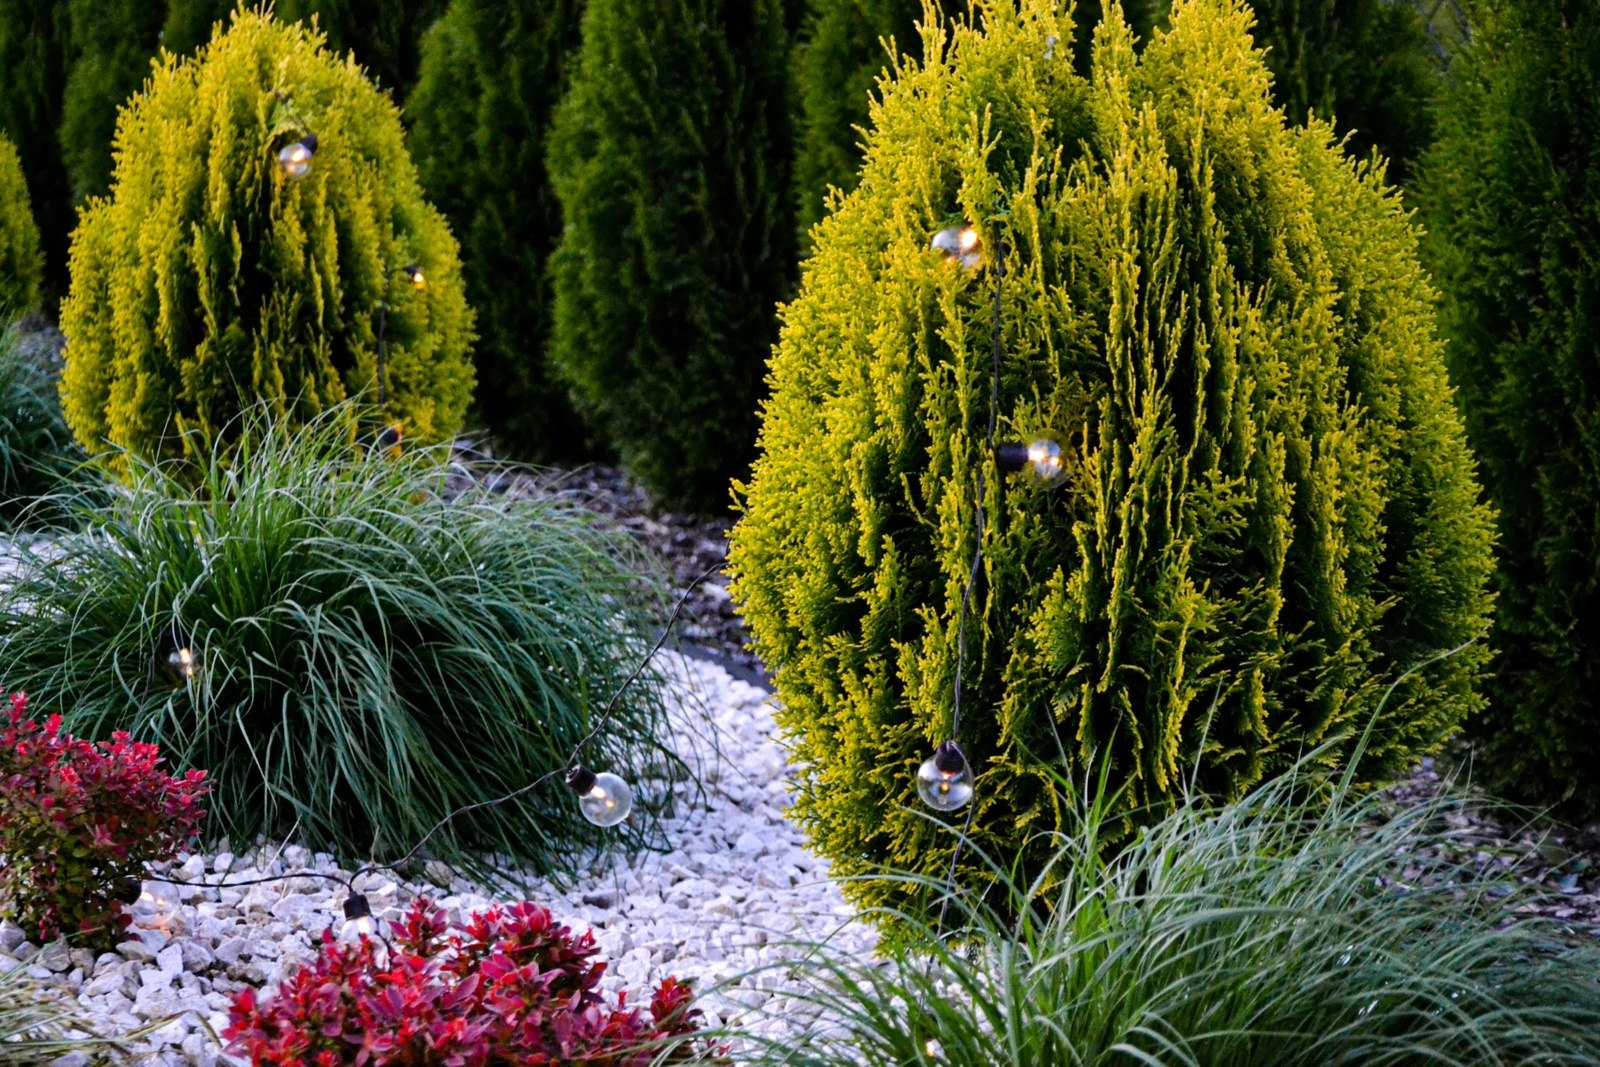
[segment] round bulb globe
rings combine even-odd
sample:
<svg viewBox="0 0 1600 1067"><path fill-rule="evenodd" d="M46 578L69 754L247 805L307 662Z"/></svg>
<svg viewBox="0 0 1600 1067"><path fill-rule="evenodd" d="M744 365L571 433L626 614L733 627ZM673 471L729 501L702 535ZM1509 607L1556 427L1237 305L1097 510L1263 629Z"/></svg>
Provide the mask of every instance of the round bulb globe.
<svg viewBox="0 0 1600 1067"><path fill-rule="evenodd" d="M593 788L579 797L580 810L585 819L596 826L605 827L615 826L625 820L631 811L633 800L632 789L625 780L614 774L602 772L595 775Z"/></svg>
<svg viewBox="0 0 1600 1067"><path fill-rule="evenodd" d="M974 791L974 776L970 765L963 758L957 770L942 770L938 764L938 757L929 757L918 770L916 782L919 797L928 807L941 812L951 812L959 809L971 801Z"/></svg>

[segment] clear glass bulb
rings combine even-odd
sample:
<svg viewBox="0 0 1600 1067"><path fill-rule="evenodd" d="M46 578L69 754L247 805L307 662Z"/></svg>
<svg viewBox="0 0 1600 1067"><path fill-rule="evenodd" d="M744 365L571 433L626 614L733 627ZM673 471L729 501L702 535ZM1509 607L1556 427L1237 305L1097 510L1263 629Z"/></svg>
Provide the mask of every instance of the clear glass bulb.
<svg viewBox="0 0 1600 1067"><path fill-rule="evenodd" d="M970 766L964 758L960 758L959 767L944 769L940 768L941 756L937 754L922 763L918 771L916 783L918 794L922 801L935 811L948 812L957 810L971 801L974 791L974 776Z"/></svg>
<svg viewBox="0 0 1600 1067"><path fill-rule="evenodd" d="M979 233L970 223L957 226L946 227L935 234L930 243L930 247L944 252L948 260L959 263L963 268L974 268L982 262Z"/></svg>
<svg viewBox="0 0 1600 1067"><path fill-rule="evenodd" d="M602 772L594 775L594 785L579 797L580 810L586 820L598 827L613 827L626 819L631 810L633 802L633 791L626 781L617 775Z"/></svg>
<svg viewBox="0 0 1600 1067"><path fill-rule="evenodd" d="M277 162L285 176L293 180L301 179L309 173L315 143L308 143L307 139L288 144L278 153Z"/></svg>
<svg viewBox="0 0 1600 1067"><path fill-rule="evenodd" d="M410 264L401 269L415 289L422 289L426 287L426 278L424 272L420 266Z"/></svg>
<svg viewBox="0 0 1600 1067"><path fill-rule="evenodd" d="M1065 475L1065 468L1060 446L1053 441L1046 439L1033 441L1028 447L1028 461L1036 478L1043 484L1052 485L1061 481Z"/></svg>

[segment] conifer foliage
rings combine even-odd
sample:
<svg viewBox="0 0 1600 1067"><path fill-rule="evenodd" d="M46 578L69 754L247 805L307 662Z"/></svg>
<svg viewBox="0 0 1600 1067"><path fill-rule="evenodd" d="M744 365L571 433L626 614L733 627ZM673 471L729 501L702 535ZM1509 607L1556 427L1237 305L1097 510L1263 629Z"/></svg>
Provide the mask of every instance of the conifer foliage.
<svg viewBox="0 0 1600 1067"><path fill-rule="evenodd" d="M26 184L16 148L4 134L0 132L0 316L34 310L39 303L42 268L39 233L32 216Z"/></svg>
<svg viewBox="0 0 1600 1067"><path fill-rule="evenodd" d="M188 61L167 55L147 91L134 97L117 122L118 163L109 197L90 201L72 241L70 292L61 312L67 359L62 386L65 414L81 442L93 452L115 443L145 457L179 453L181 431L222 432L245 410L263 402L278 416L297 424L349 396L378 401L379 326L383 329L385 404L371 418L423 441L446 438L459 429L473 382L467 353L472 323L460 280L457 247L441 215L423 199L393 104L350 61L334 59L313 32L241 9L227 31ZM278 151L310 135L317 137L309 174L293 180L278 167ZM416 288L400 271L409 264L422 268L426 285Z"/></svg>
<svg viewBox="0 0 1600 1067"><path fill-rule="evenodd" d="M107 191L112 170L112 139L120 106L145 82L157 53L166 12L164 4L141 0L69 0L71 65L64 89L59 137L63 160L75 205Z"/></svg>
<svg viewBox="0 0 1600 1067"><path fill-rule="evenodd" d="M0 132L10 139L18 152L40 234L45 262L46 289L57 296L64 286L67 238L72 225L72 208L58 140L67 59L68 5L54 0L0 0Z"/></svg>
<svg viewBox="0 0 1600 1067"><path fill-rule="evenodd" d="M477 410L504 454L535 461L586 458L587 440L562 384L553 380L544 355L550 334L551 292L547 263L561 233L561 211L546 174L545 143L549 121L562 87L565 61L578 45L581 7L575 0L455 0L424 38L421 79L407 102L412 149L424 187L461 238L468 298L478 313L479 340L474 350L478 379Z"/></svg>
<svg viewBox="0 0 1600 1067"><path fill-rule="evenodd" d="M589 0L569 91L557 110L551 133L548 169L563 215L563 238L552 262L555 301L551 360L582 415L636 476L668 505L715 511L727 507L729 480L749 468L765 364L776 331L775 304L785 293L792 229L787 188L786 37L777 0Z"/></svg>
<svg viewBox="0 0 1600 1067"><path fill-rule="evenodd" d="M797 297L783 308L758 454L730 546L735 598L776 681L780 720L806 773L794 811L839 875L869 875L885 864L942 877L954 839L918 812L914 772L950 732L962 602L978 536L984 556L970 604L959 739L978 774L971 835L993 857L1018 860L1024 884L1048 863L1052 834L1075 832L1058 792L1107 767L1118 813L1153 813L1174 802L1189 776L1206 795L1236 796L1323 741L1331 762L1372 722L1363 778L1382 776L1440 744L1477 706L1482 644L1404 672L1480 636L1487 626L1490 525L1446 379L1414 231L1392 190L1341 154L1326 123L1290 129L1270 104L1267 72L1239 0L1183 0L1140 55L1128 27L1113 17L1097 31L1088 78L1073 72L1071 28L1050 0L991 0L965 25L926 28L922 63L903 63L873 111L861 183L818 228ZM1055 439L1063 449L1065 483L1052 488L998 472L984 442L991 405L991 324L1004 247L998 440ZM966 270L929 246L932 233L964 217L977 225L981 263ZM915 905L903 883L847 882L859 902Z"/></svg>
<svg viewBox="0 0 1600 1067"><path fill-rule="evenodd" d="M1430 238L1425 248L1443 293L1442 316L1450 366L1471 441L1482 463L1486 488L1499 510L1498 605L1492 642L1498 655L1490 691L1491 713L1473 727L1488 752L1476 765L1504 789L1528 801L1565 804L1568 815L1588 821L1600 816L1600 741L1594 728L1600 712L1600 332L1600 169L1600 117L1600 8L1578 0L1499 0L1479 7L1473 41L1451 64L1452 88L1442 103L1440 140L1423 162L1420 197Z"/></svg>

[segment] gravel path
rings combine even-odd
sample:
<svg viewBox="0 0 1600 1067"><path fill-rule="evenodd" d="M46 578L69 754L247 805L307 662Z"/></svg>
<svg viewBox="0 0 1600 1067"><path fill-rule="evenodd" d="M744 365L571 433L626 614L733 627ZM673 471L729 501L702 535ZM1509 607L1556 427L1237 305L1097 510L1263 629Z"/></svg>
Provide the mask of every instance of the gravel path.
<svg viewBox="0 0 1600 1067"><path fill-rule="evenodd" d="M837 950L857 956L871 952L874 940L827 878L827 864L806 850L800 833L785 817L790 769L776 740L767 692L732 677L718 665L668 651L661 654L677 691L671 743L699 774L705 793L686 782L672 786L679 802L663 827L671 851L614 858L591 869L583 882L565 891L537 880L526 898L542 904L575 930L592 929L609 968L601 983L608 992L627 989L631 1001L669 975L695 979L709 1023L733 1022L759 1032L796 1023L804 1012L778 989L782 971L769 965L798 955L797 942L830 939ZM128 940L101 957L59 942L39 949L11 924L0 925L0 947L50 987L73 996L104 1033L118 1034L174 1017L131 1047L145 1064L227 1064L213 1035L224 1027L230 995L247 985L268 986L318 944L324 928L349 937L342 914L344 887L315 876L231 889L225 883L308 869L348 877L327 855L309 856L302 847L270 847L183 857L154 871L184 885L147 881ZM380 920L396 918L416 895L431 896L456 919L498 898L432 864L434 881L400 881L388 873L363 875L356 883Z"/></svg>

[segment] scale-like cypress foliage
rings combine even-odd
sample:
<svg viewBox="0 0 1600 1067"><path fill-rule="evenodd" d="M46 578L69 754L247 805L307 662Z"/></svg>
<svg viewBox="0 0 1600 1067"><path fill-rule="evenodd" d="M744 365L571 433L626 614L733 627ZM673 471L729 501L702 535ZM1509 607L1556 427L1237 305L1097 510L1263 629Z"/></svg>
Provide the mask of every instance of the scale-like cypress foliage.
<svg viewBox="0 0 1600 1067"><path fill-rule="evenodd" d="M552 262L555 305L551 362L570 388L581 415L644 484L670 505L713 511L727 507L730 478L745 473L754 451L756 413L767 355L776 332L775 303L784 294L792 244L786 175L785 34L777 0L589 0L570 90L557 110L547 166L564 215L563 239Z"/></svg>
<svg viewBox="0 0 1600 1067"><path fill-rule="evenodd" d="M181 56L191 54L210 40L219 23L226 23L229 13L239 5L239 0L168 0L166 18L162 33L162 46L168 51Z"/></svg>
<svg viewBox="0 0 1600 1067"><path fill-rule="evenodd" d="M1108 766L1120 812L1160 812L1190 774L1210 794L1233 797L1325 740L1335 760L1366 725L1374 727L1360 777L1373 781L1439 745L1480 704L1474 685L1488 654L1480 644L1428 665L1385 692L1408 669L1481 635L1488 623L1491 524L1451 398L1413 229L1393 192L1339 151L1326 124L1286 129L1238 0L1184 1L1139 55L1130 29L1113 19L1098 31L1089 79L1074 74L1065 24L1052 0L994 0L978 8L982 27L925 30L924 64L904 63L873 112L861 185L819 226L797 298L784 308L756 461L730 547L736 600L776 681L780 718L803 774L794 812L840 876L870 875L885 864L942 876L954 839L919 813L913 774L951 729L960 611L975 547L979 473L984 471L983 565L969 611L960 740L978 773L972 837L992 857L1021 864L1024 884L1075 828L1058 795ZM1051 437L1063 447L1066 483L1053 489L997 473L983 441L990 412L991 321L1002 241L1006 247L998 418L1000 440ZM929 248L930 234L964 215L979 226L983 266L965 271ZM856 901L913 905L897 882L846 882Z"/></svg>
<svg viewBox="0 0 1600 1067"><path fill-rule="evenodd" d="M1473 42L1451 64L1451 89L1441 106L1441 139L1423 163L1420 197L1430 237L1427 250L1441 287L1448 356L1472 443L1482 462L1486 487L1499 509L1499 599L1493 643L1499 655L1490 692L1492 711L1472 727L1488 753L1475 767L1504 790L1529 801L1565 804L1566 813L1588 821L1600 816L1600 477L1600 190L1600 8L1578 0L1502 0L1479 7Z"/></svg>
<svg viewBox="0 0 1600 1067"><path fill-rule="evenodd" d="M16 149L8 138L0 133L0 322L9 314L34 310L39 306L42 268L38 230L34 222L24 178Z"/></svg>
<svg viewBox="0 0 1600 1067"><path fill-rule="evenodd" d="M62 162L58 134L66 69L67 5L53 0L0 0L0 132L9 137L18 150L45 256L45 289L57 296L65 287L67 242L73 223L72 203Z"/></svg>
<svg viewBox="0 0 1600 1067"><path fill-rule="evenodd" d="M471 314L463 296L456 246L441 215L423 199L394 105L351 63L329 55L317 34L241 10L227 31L188 61L167 56L148 89L133 98L118 120L118 161L109 198L90 200L73 239L70 291L61 311L67 361L62 383L65 414L80 440L93 452L111 441L144 456L179 452L174 436L187 428L219 433L244 410L265 403L279 416L298 423L351 395L376 402L379 310L385 303L387 406L370 414L420 440L444 439L459 429L471 389ZM284 177L277 164L278 150L312 132L319 138L309 174L297 182ZM427 287L416 289L398 272L409 263L423 268Z"/></svg>
<svg viewBox="0 0 1600 1067"><path fill-rule="evenodd" d="M412 149L424 187L460 235L468 298L478 313L477 411L505 454L533 461L585 459L587 438L562 385L552 379L546 360L552 301L547 263L561 233L561 210L546 176L545 145L549 121L563 84L564 61L578 46L581 8L577 0L455 0L424 40L422 75L407 104Z"/></svg>
<svg viewBox="0 0 1600 1067"><path fill-rule="evenodd" d="M101 195L108 189L112 168L112 139L120 106L145 82L160 45L160 36L166 13L163 5L145 0L70 0L71 64L64 89L60 133L61 151L74 203L81 205L88 197Z"/></svg>
<svg viewBox="0 0 1600 1067"><path fill-rule="evenodd" d="M350 52L379 87L390 92L397 103L405 99L418 77L421 64L421 40L425 32L444 11L449 0L277 0L275 9L279 20L310 22L314 15L318 27L327 37L329 48L338 53Z"/></svg>

